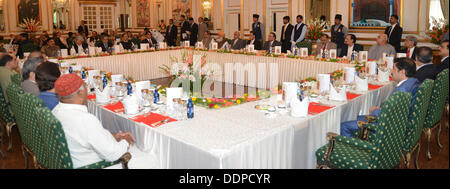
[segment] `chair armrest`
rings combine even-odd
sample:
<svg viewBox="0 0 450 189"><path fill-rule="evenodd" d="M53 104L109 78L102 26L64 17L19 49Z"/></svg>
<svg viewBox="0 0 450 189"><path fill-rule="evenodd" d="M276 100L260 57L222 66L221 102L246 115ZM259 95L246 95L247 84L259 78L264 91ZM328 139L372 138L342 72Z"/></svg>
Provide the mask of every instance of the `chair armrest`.
<svg viewBox="0 0 450 189"><path fill-rule="evenodd" d="M129 152L127 152L119 158L120 159L112 162L103 161L88 165L81 167L77 168L80 169L101 169L115 165L121 163L123 169L128 169L128 163L132 156L131 155Z"/></svg>
<svg viewBox="0 0 450 189"><path fill-rule="evenodd" d="M344 144L352 146L370 152L374 151L377 148L373 143L355 138L351 138L339 135L335 138L337 143L344 143Z"/></svg>
<svg viewBox="0 0 450 189"><path fill-rule="evenodd" d="M369 116L365 116L366 120L369 122L367 123L373 123L377 121L377 117L376 116L368 115Z"/></svg>
<svg viewBox="0 0 450 189"><path fill-rule="evenodd" d="M325 157L325 161L328 162L329 162L329 158L331 157L331 154L335 146L336 138L336 137L340 136L338 134L330 132L328 132L327 135L327 139L329 142L329 144L327 150L324 155Z"/></svg>
<svg viewBox="0 0 450 189"><path fill-rule="evenodd" d="M362 140L366 140L366 142L369 138L369 135L371 131L372 131L376 132L377 128L376 125L362 121L358 121L358 123L357 124L359 129L358 134L358 138Z"/></svg>

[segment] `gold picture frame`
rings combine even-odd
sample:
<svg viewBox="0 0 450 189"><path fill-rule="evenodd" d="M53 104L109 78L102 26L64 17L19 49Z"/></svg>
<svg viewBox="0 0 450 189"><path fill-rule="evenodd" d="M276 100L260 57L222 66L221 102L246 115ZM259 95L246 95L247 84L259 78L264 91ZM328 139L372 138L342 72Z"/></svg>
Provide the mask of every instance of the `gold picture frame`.
<svg viewBox="0 0 450 189"><path fill-rule="evenodd" d="M349 16L348 23L349 29L367 29L384 30L387 26L353 26L353 4L355 0L349 0ZM399 1L399 10L398 10L397 14L399 17L400 26L403 27L403 10L404 0L393 0L395 1ZM383 0L379 0L381 1ZM387 0L389 1L391 0Z"/></svg>
<svg viewBox="0 0 450 189"><path fill-rule="evenodd" d="M38 4L38 8L37 19L35 20L39 21L39 25L42 26L42 4L41 0L15 0L15 7L17 26L23 22L23 18L22 21L19 18L19 11L23 14L25 13L29 13L30 11L30 10L23 9L25 10L19 10L19 6L21 2L27 1L30 2L37 2ZM24 18L26 18L25 16Z"/></svg>

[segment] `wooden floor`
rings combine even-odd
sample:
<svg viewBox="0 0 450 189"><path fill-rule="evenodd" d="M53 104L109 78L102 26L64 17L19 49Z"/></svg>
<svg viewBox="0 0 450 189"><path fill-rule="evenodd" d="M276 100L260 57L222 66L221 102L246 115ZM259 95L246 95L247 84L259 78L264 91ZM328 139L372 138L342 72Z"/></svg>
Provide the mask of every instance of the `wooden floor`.
<svg viewBox="0 0 450 189"><path fill-rule="evenodd" d="M432 156L432 160L427 160L426 153L426 141L424 136L422 132L421 145L419 159L419 165L421 169L449 169L449 130L443 125L440 136L440 143L444 146L442 150L438 149L435 137L436 128L432 134L432 140L430 144L431 152ZM6 136L3 137L3 142L0 146L0 149L5 153L6 157L3 161L0 156L0 169L25 169L25 159L22 152L20 135L19 134L17 127L14 127L12 131L12 140L13 144L12 149L9 153L7 150L8 140ZM152 80L152 83L159 84L167 86L167 79L162 79L160 80ZM33 163L31 159L29 159L30 168L34 168ZM412 162L409 168L414 168L414 164ZM403 163L399 168L404 168ZM0 131L5 128L1 128ZM447 120L449 118L444 118ZM4 127L3 125L0 127Z"/></svg>

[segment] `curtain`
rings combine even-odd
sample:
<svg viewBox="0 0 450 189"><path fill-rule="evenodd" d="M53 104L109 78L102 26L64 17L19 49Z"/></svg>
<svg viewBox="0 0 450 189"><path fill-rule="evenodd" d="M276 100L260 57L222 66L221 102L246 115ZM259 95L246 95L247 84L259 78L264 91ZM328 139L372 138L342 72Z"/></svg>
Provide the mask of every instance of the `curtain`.
<svg viewBox="0 0 450 189"><path fill-rule="evenodd" d="M447 20L449 19L449 0L440 0L441 4L441 8L444 16L444 19Z"/></svg>

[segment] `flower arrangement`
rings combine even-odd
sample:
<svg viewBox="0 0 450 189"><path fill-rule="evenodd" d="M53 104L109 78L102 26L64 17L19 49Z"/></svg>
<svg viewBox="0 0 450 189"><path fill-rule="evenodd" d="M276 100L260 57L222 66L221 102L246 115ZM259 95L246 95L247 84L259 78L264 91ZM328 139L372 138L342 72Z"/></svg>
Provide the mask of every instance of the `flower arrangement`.
<svg viewBox="0 0 450 189"><path fill-rule="evenodd" d="M366 68L366 67L365 63L355 62L355 66L354 66L357 72L364 72Z"/></svg>
<svg viewBox="0 0 450 189"><path fill-rule="evenodd" d="M431 43L440 45L442 37L445 33L449 32L449 24L448 20L441 19L437 20L433 17L432 18L432 25L433 23L432 29L427 32L428 36L430 39Z"/></svg>
<svg viewBox="0 0 450 189"><path fill-rule="evenodd" d="M308 31L306 37L307 39L312 40L318 40L323 33L326 29L327 27L328 29L330 24L329 21L324 21L317 18L314 19L307 23L308 27Z"/></svg>
<svg viewBox="0 0 450 189"><path fill-rule="evenodd" d="M170 67L166 65L160 67L160 70L166 74L170 79L171 85L177 78L183 83L188 82L190 83L190 87L189 91L192 95L194 92L194 83L200 80L202 88L207 78L212 75L212 71L208 70L205 66L206 66L206 54L200 54L199 51L191 50L183 50L181 56L181 61L177 58L170 55L171 62L175 64ZM194 59L195 55L200 55L200 60L196 61ZM178 87L182 87L181 83Z"/></svg>
<svg viewBox="0 0 450 189"><path fill-rule="evenodd" d="M336 80L342 77L343 75L343 71L344 70L340 69L338 70L337 70L331 73L330 76L331 74L331 79Z"/></svg>
<svg viewBox="0 0 450 189"><path fill-rule="evenodd" d="M40 26L38 26L40 22L34 19L24 18L23 21L23 23L19 24L19 27L23 29L24 31L29 33L36 32L38 31L39 27Z"/></svg>
<svg viewBox="0 0 450 189"><path fill-rule="evenodd" d="M316 82L317 81L315 77L309 77L302 80L296 82L298 82L304 84L302 83L311 82Z"/></svg>
<svg viewBox="0 0 450 189"><path fill-rule="evenodd" d="M192 101L193 101L195 105L200 106L211 109L218 109L232 106L255 101L268 98L271 96L271 92L266 90L259 90L254 94L244 94L244 96L240 96L234 95L233 97L223 98L214 98L216 97L208 98L192 97Z"/></svg>

